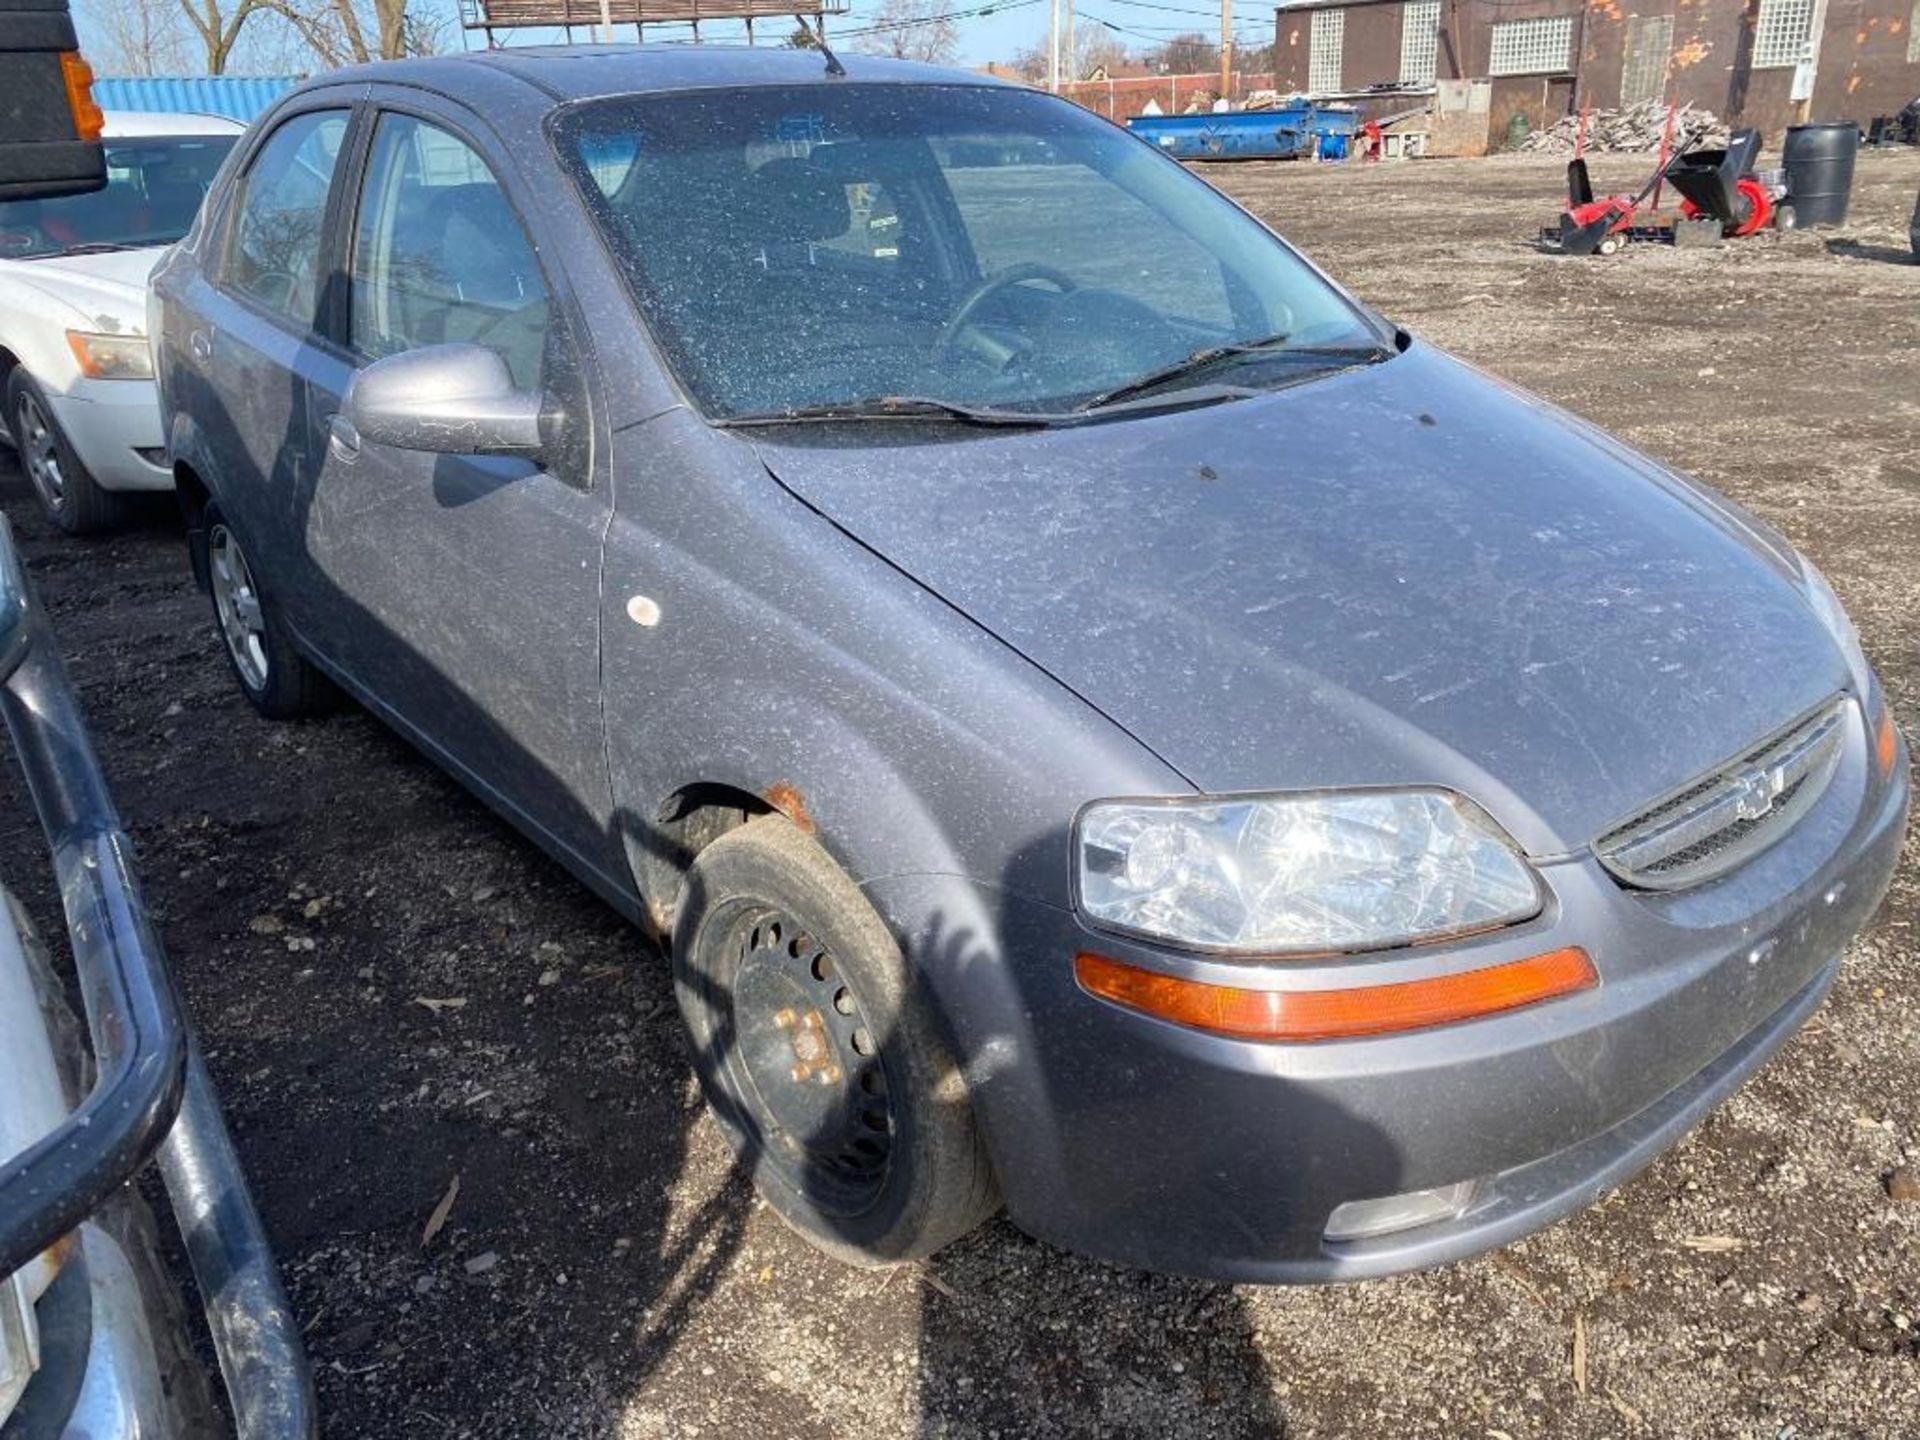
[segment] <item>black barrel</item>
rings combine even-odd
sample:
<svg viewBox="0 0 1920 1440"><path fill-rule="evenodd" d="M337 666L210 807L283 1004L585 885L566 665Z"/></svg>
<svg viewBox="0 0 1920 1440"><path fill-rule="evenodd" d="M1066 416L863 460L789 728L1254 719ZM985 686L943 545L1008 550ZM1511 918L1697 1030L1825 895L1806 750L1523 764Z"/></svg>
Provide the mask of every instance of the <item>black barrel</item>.
<svg viewBox="0 0 1920 1440"><path fill-rule="evenodd" d="M1852 121L1795 125L1787 128L1783 152L1789 201L1794 208L1796 226L1841 224L1846 218L1859 139L1859 128Z"/></svg>

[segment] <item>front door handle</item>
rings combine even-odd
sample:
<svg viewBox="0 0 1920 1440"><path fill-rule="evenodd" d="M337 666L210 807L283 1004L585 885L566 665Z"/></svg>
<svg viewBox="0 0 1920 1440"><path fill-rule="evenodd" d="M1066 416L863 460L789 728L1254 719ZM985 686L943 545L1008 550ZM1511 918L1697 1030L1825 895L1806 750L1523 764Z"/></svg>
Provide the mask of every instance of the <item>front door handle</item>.
<svg viewBox="0 0 1920 1440"><path fill-rule="evenodd" d="M336 412L327 417L329 449L341 459L350 462L357 458L362 443L357 429L344 414Z"/></svg>
<svg viewBox="0 0 1920 1440"><path fill-rule="evenodd" d="M188 342L190 353L196 361L204 364L210 360L212 353L212 339L210 333L204 330L194 330L189 334Z"/></svg>

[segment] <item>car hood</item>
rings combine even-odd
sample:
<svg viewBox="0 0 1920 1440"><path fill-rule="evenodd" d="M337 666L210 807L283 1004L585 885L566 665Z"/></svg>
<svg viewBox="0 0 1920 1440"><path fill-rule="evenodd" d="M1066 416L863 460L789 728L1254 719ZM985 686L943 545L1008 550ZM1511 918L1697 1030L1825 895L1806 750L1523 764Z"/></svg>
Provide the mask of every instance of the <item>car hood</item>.
<svg viewBox="0 0 1920 1440"><path fill-rule="evenodd" d="M6 262L10 279L69 305L80 323L104 330L144 331L146 287L149 275L166 247L149 247L136 250Z"/></svg>
<svg viewBox="0 0 1920 1440"><path fill-rule="evenodd" d="M1801 593L1793 552L1757 524L1579 420L1422 345L1387 362L1219 406L1067 429L978 433L880 423L861 429L858 449L841 425L756 434L762 462L795 495L1081 695L1206 793L1421 783L1451 786L1479 800L1535 856L1577 850L1622 817L1730 757L1847 685L1845 660Z"/></svg>

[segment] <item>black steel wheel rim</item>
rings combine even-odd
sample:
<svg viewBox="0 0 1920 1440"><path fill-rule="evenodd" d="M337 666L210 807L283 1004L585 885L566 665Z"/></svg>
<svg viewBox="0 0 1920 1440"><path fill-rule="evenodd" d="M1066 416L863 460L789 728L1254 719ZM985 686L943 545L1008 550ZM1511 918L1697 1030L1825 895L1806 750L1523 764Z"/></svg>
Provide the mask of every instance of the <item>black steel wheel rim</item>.
<svg viewBox="0 0 1920 1440"><path fill-rule="evenodd" d="M897 1127L879 1037L830 951L793 917L779 908L754 904L723 918L722 942L731 979L724 1005L730 1022L720 1051L730 1093L739 1099L760 1159L820 1210L849 1215L867 1210L886 1183Z"/></svg>

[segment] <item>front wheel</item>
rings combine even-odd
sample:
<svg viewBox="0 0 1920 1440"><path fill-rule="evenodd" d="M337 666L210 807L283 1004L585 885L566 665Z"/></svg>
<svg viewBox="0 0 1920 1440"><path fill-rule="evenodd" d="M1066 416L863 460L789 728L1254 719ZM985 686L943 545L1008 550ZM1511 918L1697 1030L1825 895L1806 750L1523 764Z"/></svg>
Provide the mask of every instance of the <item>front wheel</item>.
<svg viewBox="0 0 1920 1440"><path fill-rule="evenodd" d="M121 516L119 497L101 487L78 458L59 425L41 388L21 366L15 368L6 385L7 411L19 461L43 510L65 533L76 535L94 533L112 526Z"/></svg>
<svg viewBox="0 0 1920 1440"><path fill-rule="evenodd" d="M943 1040L929 1000L911 976L897 943L861 892L822 848L781 815L753 819L702 849L688 872L673 935L675 985L698 1076L711 1107L775 1213L816 1247L848 1263L876 1267L924 1257L975 1228L998 1208L998 1192L959 1069Z"/></svg>
<svg viewBox="0 0 1920 1440"><path fill-rule="evenodd" d="M253 564L238 535L216 505L209 505L204 516L208 587L215 620L234 673L244 694L257 711L269 718L286 720L322 709L330 692L327 681L297 650L273 606L256 579Z"/></svg>

